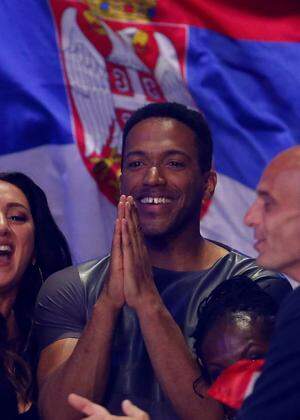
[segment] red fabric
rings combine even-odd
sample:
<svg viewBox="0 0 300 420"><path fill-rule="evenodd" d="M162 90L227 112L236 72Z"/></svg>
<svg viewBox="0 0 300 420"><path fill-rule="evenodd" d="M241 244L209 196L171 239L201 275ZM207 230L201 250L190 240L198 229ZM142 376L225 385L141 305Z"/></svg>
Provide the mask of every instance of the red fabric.
<svg viewBox="0 0 300 420"><path fill-rule="evenodd" d="M158 0L153 19L154 21L186 24L210 29L237 39L244 39L262 41L283 41L296 42L300 40L299 24L300 23L299 0L277 0L273 2L266 2L259 0L213 0L209 1L205 0L188 0L182 1L162 0Z"/></svg>
<svg viewBox="0 0 300 420"><path fill-rule="evenodd" d="M253 387L258 372L260 372L264 363L263 358L258 360L241 360L224 370L208 390L208 395L214 399L234 409L239 409L243 403L244 399L248 396L252 389L248 389L251 385Z"/></svg>

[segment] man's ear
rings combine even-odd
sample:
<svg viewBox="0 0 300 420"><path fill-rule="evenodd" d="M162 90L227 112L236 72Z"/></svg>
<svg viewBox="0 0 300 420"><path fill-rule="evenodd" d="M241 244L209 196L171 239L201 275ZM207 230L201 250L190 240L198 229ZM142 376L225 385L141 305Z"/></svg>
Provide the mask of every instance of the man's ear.
<svg viewBox="0 0 300 420"><path fill-rule="evenodd" d="M210 170L204 174L204 190L203 199L206 200L210 200L212 197L214 193L217 182L217 175L215 170Z"/></svg>

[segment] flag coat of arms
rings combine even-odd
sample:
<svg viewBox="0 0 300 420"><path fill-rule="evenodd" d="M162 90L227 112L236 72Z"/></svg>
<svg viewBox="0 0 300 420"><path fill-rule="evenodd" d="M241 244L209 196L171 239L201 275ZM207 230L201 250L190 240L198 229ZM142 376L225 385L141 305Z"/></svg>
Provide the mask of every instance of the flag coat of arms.
<svg viewBox="0 0 300 420"><path fill-rule="evenodd" d="M263 168L277 153L299 141L300 74L298 70L300 60L299 35L300 14L298 2L293 0L279 1L271 5L251 1L239 2L222 0L207 2L203 0L176 1L164 0L29 0L21 3L15 0L2 0L0 14L0 48L1 117L0 160L1 170L19 170L28 174L46 191L52 211L70 243L74 259L78 262L104 254L109 251L118 192L118 179L120 172L121 133L127 118L139 107L152 102L175 101L203 111L211 127L215 145L214 164L219 180L215 196L202 216L201 229L204 235L231 245L253 255L251 234L242 221L246 209L253 200L257 183Z"/></svg>

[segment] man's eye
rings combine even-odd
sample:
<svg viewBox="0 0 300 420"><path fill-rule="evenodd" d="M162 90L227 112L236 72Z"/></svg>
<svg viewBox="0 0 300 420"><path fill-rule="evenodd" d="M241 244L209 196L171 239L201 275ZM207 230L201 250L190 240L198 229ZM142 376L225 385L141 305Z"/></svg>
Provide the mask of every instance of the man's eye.
<svg viewBox="0 0 300 420"><path fill-rule="evenodd" d="M176 168L183 168L185 167L185 163L181 161L171 160L173 161L169 161L168 163L168 167L169 166Z"/></svg>
<svg viewBox="0 0 300 420"><path fill-rule="evenodd" d="M269 211L273 210L274 206L276 205L276 201L275 201L269 197L264 200L263 201L263 207L265 211Z"/></svg>
<svg viewBox="0 0 300 420"><path fill-rule="evenodd" d="M127 165L128 168L133 169L141 167L144 164L140 161L131 161L133 162L129 162Z"/></svg>

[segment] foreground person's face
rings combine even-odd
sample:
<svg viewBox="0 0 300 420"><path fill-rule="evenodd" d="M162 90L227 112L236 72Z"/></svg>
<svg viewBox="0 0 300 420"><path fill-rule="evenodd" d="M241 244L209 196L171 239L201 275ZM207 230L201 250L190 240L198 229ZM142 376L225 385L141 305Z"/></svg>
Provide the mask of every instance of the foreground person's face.
<svg viewBox="0 0 300 420"><path fill-rule="evenodd" d="M212 384L224 370L241 359L248 359L252 360L263 359L268 351L272 328L266 326L262 317L255 318L251 313L243 312L238 312L234 314L228 313L214 324L204 338L200 349L202 354L201 361L205 370L207 378ZM224 410L228 419L233 419L236 414L236 410L230 407L224 405Z"/></svg>
<svg viewBox="0 0 300 420"><path fill-rule="evenodd" d="M202 362L211 382L212 382L219 376L222 371L239 360L244 359L251 359L256 360L264 357L268 349L269 345L270 336L264 334L263 322L262 318L255 318L246 312L241 312L234 315L230 314L226 314L223 318L217 321L209 330L203 340L201 347Z"/></svg>
<svg viewBox="0 0 300 420"><path fill-rule="evenodd" d="M151 237L165 235L194 223L198 224L199 215L204 186L204 180L198 162L198 153L195 141L195 136L192 130L183 124L173 119L165 118L150 118L136 124L129 133L126 141L121 182L121 190L123 194L132 195L136 203L142 229L145 235Z"/></svg>
<svg viewBox="0 0 300 420"><path fill-rule="evenodd" d="M0 293L2 294L10 291L17 287L26 269L32 260L34 251L34 225L29 204L26 197L20 189L8 182L0 181Z"/></svg>
<svg viewBox="0 0 300 420"><path fill-rule="evenodd" d="M267 268L281 271L292 277L299 276L300 268L300 192L299 184L300 180L300 169L279 170L278 165L273 167L271 164L264 174L257 189L258 195L256 200L249 210L245 217L245 223L254 228L255 234L255 248L258 252L257 262Z"/></svg>

